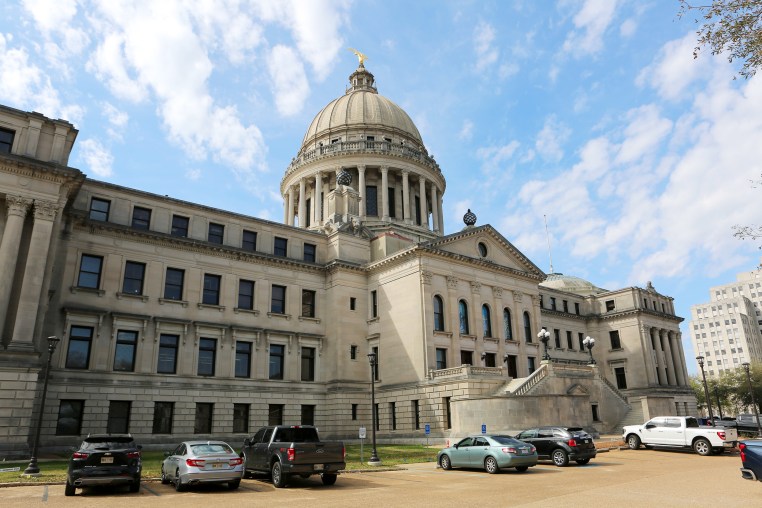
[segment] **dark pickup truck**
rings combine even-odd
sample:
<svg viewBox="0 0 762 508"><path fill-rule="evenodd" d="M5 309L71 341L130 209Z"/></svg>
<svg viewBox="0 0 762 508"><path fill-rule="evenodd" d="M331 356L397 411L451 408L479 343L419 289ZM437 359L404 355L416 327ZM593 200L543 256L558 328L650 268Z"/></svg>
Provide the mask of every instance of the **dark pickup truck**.
<svg viewBox="0 0 762 508"><path fill-rule="evenodd" d="M742 461L742 466L741 470L742 478L757 481L762 481L762 440L757 439L755 440L746 440L739 443L740 456Z"/></svg>
<svg viewBox="0 0 762 508"><path fill-rule="evenodd" d="M291 475L298 475L303 478L319 474L324 485L334 485L339 471L345 469L345 448L343 442L320 442L316 428L312 426L269 426L261 428L251 437L245 439L241 453L244 463L244 475L257 472L270 474L274 486L278 488L285 487Z"/></svg>

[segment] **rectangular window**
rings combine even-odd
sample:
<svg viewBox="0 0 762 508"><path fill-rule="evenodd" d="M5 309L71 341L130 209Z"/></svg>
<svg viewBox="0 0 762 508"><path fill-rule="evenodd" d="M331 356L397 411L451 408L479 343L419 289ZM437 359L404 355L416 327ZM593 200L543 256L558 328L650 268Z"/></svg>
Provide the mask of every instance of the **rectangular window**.
<svg viewBox="0 0 762 508"><path fill-rule="evenodd" d="M233 433L241 433L245 434L249 432L249 422L250 404L234 404L233 411Z"/></svg>
<svg viewBox="0 0 762 508"><path fill-rule="evenodd" d="M447 369L447 349L443 348L436 348L436 369L438 370Z"/></svg>
<svg viewBox="0 0 762 508"><path fill-rule="evenodd" d="M584 351L584 334L582 333L578 333L578 341L579 349L580 351Z"/></svg>
<svg viewBox="0 0 762 508"><path fill-rule="evenodd" d="M152 434L172 434L172 429L174 406L174 402L154 402L154 410L152 430Z"/></svg>
<svg viewBox="0 0 762 508"><path fill-rule="evenodd" d="M208 228L208 240L210 243L219 244L219 245L223 244L224 234L224 225L210 222Z"/></svg>
<svg viewBox="0 0 762 508"><path fill-rule="evenodd" d="M103 262L103 257L83 254L81 258L80 269L78 279L77 286L83 288L99 289Z"/></svg>
<svg viewBox="0 0 762 508"><path fill-rule="evenodd" d="M125 264L125 269L122 292L127 294L142 295L143 293L143 289L146 265L143 263L128 261Z"/></svg>
<svg viewBox="0 0 762 508"><path fill-rule="evenodd" d="M518 359L517 355L507 355L507 363L508 373L509 377L514 378L514 379L518 377Z"/></svg>
<svg viewBox="0 0 762 508"><path fill-rule="evenodd" d="M615 310L615 301L613 300L608 300L605 302L606 312L609 312Z"/></svg>
<svg viewBox="0 0 762 508"><path fill-rule="evenodd" d="M575 310L575 314L579 315L580 313L580 304L577 302L574 303Z"/></svg>
<svg viewBox="0 0 762 508"><path fill-rule="evenodd" d="M315 381L315 348L305 347L301 347L301 381Z"/></svg>
<svg viewBox="0 0 762 508"><path fill-rule="evenodd" d="M621 343L619 333L618 331L611 331L609 332L611 344L611 349L614 350L621 349Z"/></svg>
<svg viewBox="0 0 762 508"><path fill-rule="evenodd" d="M566 338L567 346L569 350L573 350L574 349L573 344L573 339L572 332L570 331L566 331Z"/></svg>
<svg viewBox="0 0 762 508"><path fill-rule="evenodd" d="M249 230L244 230L242 237L242 249L248 251L252 252L256 251L257 237L257 233Z"/></svg>
<svg viewBox="0 0 762 508"><path fill-rule="evenodd" d="M374 217L378 216L377 190L377 186L366 186L366 215Z"/></svg>
<svg viewBox="0 0 762 508"><path fill-rule="evenodd" d="M110 401L109 406L109 410L107 424L107 433L124 434L129 433L129 426L131 402L127 401Z"/></svg>
<svg viewBox="0 0 762 508"><path fill-rule="evenodd" d="M157 373L175 374L178 351L179 337L178 335L161 334L160 338Z"/></svg>
<svg viewBox="0 0 762 508"><path fill-rule="evenodd" d="M527 357L527 361L528 371L529 374L533 373L536 369L536 359L537 358L529 356L531 357Z"/></svg>
<svg viewBox="0 0 762 508"><path fill-rule="evenodd" d="M282 425L283 421L284 405L280 404L268 404L268 425L271 426L278 425Z"/></svg>
<svg viewBox="0 0 762 508"><path fill-rule="evenodd" d="M84 400L60 400L56 431L56 435L79 436L81 433L81 429L84 407Z"/></svg>
<svg viewBox="0 0 762 508"><path fill-rule="evenodd" d="M378 291L375 290L371 291L371 318L377 318L378 316L378 305L377 292Z"/></svg>
<svg viewBox="0 0 762 508"><path fill-rule="evenodd" d="M309 262L316 262L316 246L312 244L305 243L303 249L304 261Z"/></svg>
<svg viewBox="0 0 762 508"><path fill-rule="evenodd" d="M556 299L555 297L550 297L550 300L551 310L557 310Z"/></svg>
<svg viewBox="0 0 762 508"><path fill-rule="evenodd" d="M0 153L11 153L15 132L10 130L4 129L0 129Z"/></svg>
<svg viewBox="0 0 762 508"><path fill-rule="evenodd" d="M396 403L394 402L390 402L389 405L389 410L390 424L391 430L396 430L397 426L396 425Z"/></svg>
<svg viewBox="0 0 762 508"><path fill-rule="evenodd" d="M240 309L253 310L253 306L254 290L255 285L254 281L240 279L239 281L238 302L237 307Z"/></svg>
<svg viewBox="0 0 762 508"><path fill-rule="evenodd" d="M89 217L91 220L104 221L108 221L109 217L110 201L102 199L96 198L92 198L90 204Z"/></svg>
<svg viewBox="0 0 762 508"><path fill-rule="evenodd" d="M164 298L172 300L183 300L184 275L184 269L167 268L166 273L164 293Z"/></svg>
<svg viewBox="0 0 762 508"><path fill-rule="evenodd" d="M390 218L396 218L396 210L395 191L395 187L388 187L388 209Z"/></svg>
<svg viewBox="0 0 762 508"><path fill-rule="evenodd" d="M485 353L484 356L485 367L496 367L496 354L494 353Z"/></svg>
<svg viewBox="0 0 762 508"><path fill-rule="evenodd" d="M356 421L358 417L358 404L354 403L351 406L351 419Z"/></svg>
<svg viewBox="0 0 762 508"><path fill-rule="evenodd" d="M189 219L190 218L176 215L173 215L172 222L171 235L178 237L187 237L188 235L189 223Z"/></svg>
<svg viewBox="0 0 762 508"><path fill-rule="evenodd" d="M287 239L279 237L274 237L274 248L273 255L280 257L288 257L288 243Z"/></svg>
<svg viewBox="0 0 762 508"><path fill-rule="evenodd" d="M142 230L149 230L152 211L149 209L135 206L133 209L132 222L131 224L132 228Z"/></svg>
<svg viewBox="0 0 762 508"><path fill-rule="evenodd" d="M356 309L356 298L354 297L350 297L350 310L353 311Z"/></svg>
<svg viewBox="0 0 762 508"><path fill-rule="evenodd" d="M194 426L194 434L211 434L212 430L213 416L213 411L214 403L196 403Z"/></svg>
<svg viewBox="0 0 762 508"><path fill-rule="evenodd" d="M278 314L285 314L286 290L286 286L272 285L271 306L271 313Z"/></svg>
<svg viewBox="0 0 762 508"><path fill-rule="evenodd" d="M563 300L563 311L566 313L570 312L569 311L568 301L567 300Z"/></svg>
<svg viewBox="0 0 762 508"><path fill-rule="evenodd" d="M70 335L68 345L67 357L65 367L73 369L87 369L89 365L89 360L92 342L93 332L93 327L72 326L70 330Z"/></svg>
<svg viewBox="0 0 762 508"><path fill-rule="evenodd" d="M420 411L419 400L411 400L412 407L413 419L413 429L420 429Z"/></svg>
<svg viewBox="0 0 762 508"><path fill-rule="evenodd" d="M116 343L113 367L114 371L132 372L134 369L138 332L126 330L117 330Z"/></svg>
<svg viewBox="0 0 762 508"><path fill-rule="evenodd" d="M242 378L249 378L250 374L252 351L252 343L248 342L237 341L236 344L235 369L235 377Z"/></svg>
<svg viewBox="0 0 762 508"><path fill-rule="evenodd" d="M593 404L591 405L592 413L592 418L594 422L596 422L600 421L598 409L598 404Z"/></svg>
<svg viewBox="0 0 762 508"><path fill-rule="evenodd" d="M315 425L315 405L301 405L301 425Z"/></svg>
<svg viewBox="0 0 762 508"><path fill-rule="evenodd" d="M315 298L316 292L309 290L302 290L302 316L306 317L315 318Z"/></svg>
<svg viewBox="0 0 762 508"><path fill-rule="evenodd" d="M352 360L356 360L357 358L357 346L355 345L351 345L350 348L350 359Z"/></svg>
<svg viewBox="0 0 762 508"><path fill-rule="evenodd" d="M554 329L554 337L555 347L559 349L561 348L560 330L558 329Z"/></svg>
<svg viewBox="0 0 762 508"><path fill-rule="evenodd" d="M461 350L461 365L473 365L473 351Z"/></svg>
<svg viewBox="0 0 762 508"><path fill-rule="evenodd" d="M214 376L215 372L215 365L217 340L208 338L200 338L199 343L199 348L197 372L198 376Z"/></svg>
<svg viewBox="0 0 762 508"><path fill-rule="evenodd" d="M614 369L617 386L618 389L627 389L627 384L626 380L625 367L618 367Z"/></svg>
<svg viewBox="0 0 762 508"><path fill-rule="evenodd" d="M420 201L421 201L419 196L415 196L414 200L415 206L415 222L418 226L422 224L422 219L420 211Z"/></svg>
<svg viewBox="0 0 762 508"><path fill-rule="evenodd" d="M284 345L270 344L269 367L269 379L280 380L284 379Z"/></svg>
<svg viewBox="0 0 762 508"><path fill-rule="evenodd" d="M218 275L204 274L204 285L203 290L202 303L208 305L220 305L220 298L221 276Z"/></svg>
<svg viewBox="0 0 762 508"><path fill-rule="evenodd" d="M445 429L452 429L451 414L451 408L450 401L451 401L450 397L443 397L443 405L445 413Z"/></svg>

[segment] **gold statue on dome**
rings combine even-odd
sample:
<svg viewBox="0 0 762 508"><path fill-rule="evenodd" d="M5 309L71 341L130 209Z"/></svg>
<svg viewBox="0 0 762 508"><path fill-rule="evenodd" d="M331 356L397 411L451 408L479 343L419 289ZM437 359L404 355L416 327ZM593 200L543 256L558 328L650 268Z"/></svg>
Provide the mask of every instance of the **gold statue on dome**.
<svg viewBox="0 0 762 508"><path fill-rule="evenodd" d="M359 65L364 68L364 62L367 58L368 57L359 51L353 48L347 48L351 51L357 56L359 61Z"/></svg>

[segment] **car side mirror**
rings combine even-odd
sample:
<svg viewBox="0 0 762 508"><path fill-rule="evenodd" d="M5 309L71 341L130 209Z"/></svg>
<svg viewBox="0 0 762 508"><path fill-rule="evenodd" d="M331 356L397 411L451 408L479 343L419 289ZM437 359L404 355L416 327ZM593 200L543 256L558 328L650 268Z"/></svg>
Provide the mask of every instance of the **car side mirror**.
<svg viewBox="0 0 762 508"><path fill-rule="evenodd" d="M654 428L657 426L654 424L649 424L651 423L647 424L646 424L645 428L648 429Z"/></svg>
<svg viewBox="0 0 762 508"><path fill-rule="evenodd" d="M171 452L165 451L164 453L164 457L169 457L171 454Z"/></svg>
<svg viewBox="0 0 762 508"><path fill-rule="evenodd" d="M243 444L246 448L247 447L251 446L251 440L249 438L245 438Z"/></svg>
<svg viewBox="0 0 762 508"><path fill-rule="evenodd" d="M142 448L142 445L137 445L137 449L142 450L143 446Z"/></svg>
<svg viewBox="0 0 762 508"><path fill-rule="evenodd" d="M453 447L453 448L458 449L458 444L454 444Z"/></svg>

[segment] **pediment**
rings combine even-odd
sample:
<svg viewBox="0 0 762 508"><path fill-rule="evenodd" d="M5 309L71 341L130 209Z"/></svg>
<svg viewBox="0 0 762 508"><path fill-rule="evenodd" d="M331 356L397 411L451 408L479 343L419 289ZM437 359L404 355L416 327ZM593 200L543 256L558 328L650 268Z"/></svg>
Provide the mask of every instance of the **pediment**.
<svg viewBox="0 0 762 508"><path fill-rule="evenodd" d="M568 388L566 392L567 395L584 396L589 395L589 391L579 384L575 383Z"/></svg>

